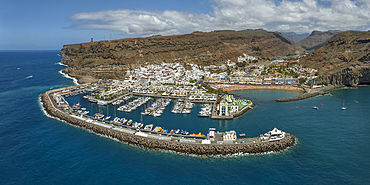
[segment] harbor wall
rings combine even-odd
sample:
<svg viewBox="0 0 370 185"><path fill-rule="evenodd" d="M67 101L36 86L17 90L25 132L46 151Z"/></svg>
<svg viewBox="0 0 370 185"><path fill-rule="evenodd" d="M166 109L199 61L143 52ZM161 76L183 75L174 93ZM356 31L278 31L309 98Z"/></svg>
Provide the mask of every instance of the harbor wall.
<svg viewBox="0 0 370 185"><path fill-rule="evenodd" d="M321 95L324 95L328 93L321 91L317 91L319 92L309 93L305 93L300 95L296 97L288 98L277 99L274 101L279 102L285 102L296 101L305 99Z"/></svg>
<svg viewBox="0 0 370 185"><path fill-rule="evenodd" d="M104 127L78 119L71 116L58 109L55 107L49 94L54 91L49 91L41 94L41 100L44 108L47 113L52 116L56 117L69 123L74 125L88 129L96 133L109 136L118 140L132 144L141 146L152 149L161 149L174 151L182 153L200 155L223 155L239 153L261 153L273 151L280 151L294 145L295 141L295 137L287 133L284 138L278 141L268 142L245 143L235 144L204 144L182 143L174 140L170 141L161 140L145 137L135 135Z"/></svg>
<svg viewBox="0 0 370 185"><path fill-rule="evenodd" d="M245 107L241 110L234 114L233 113L233 118L239 117L240 116L247 112L248 110L253 109L253 107L256 105L253 103L252 102L251 107L247 106Z"/></svg>

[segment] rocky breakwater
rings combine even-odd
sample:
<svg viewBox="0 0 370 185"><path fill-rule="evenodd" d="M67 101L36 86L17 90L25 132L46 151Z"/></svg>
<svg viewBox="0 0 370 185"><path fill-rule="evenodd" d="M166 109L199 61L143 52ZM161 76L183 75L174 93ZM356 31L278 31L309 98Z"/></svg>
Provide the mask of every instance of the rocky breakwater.
<svg viewBox="0 0 370 185"><path fill-rule="evenodd" d="M117 139L121 141L140 146L153 149L161 149L175 151L181 153L200 155L224 155L240 153L261 153L273 151L281 151L295 144L295 139L291 134L286 133L284 138L280 140L271 142L242 143L238 144L201 144L185 143L177 142L176 140L172 141L168 141L149 138L135 135L108 128L87 122L73 117L56 108L53 103L49 95L49 91L41 95L41 100L43 104L44 109L52 116L56 117L67 122L71 124L91 130L96 133L109 136Z"/></svg>
<svg viewBox="0 0 370 185"><path fill-rule="evenodd" d="M288 98L277 99L274 101L279 102L285 102L296 101L305 99L321 95L324 95L328 93L325 92L320 91L316 92L310 93L305 93L300 95L296 97Z"/></svg>
<svg viewBox="0 0 370 185"><path fill-rule="evenodd" d="M322 95L328 94L326 92L322 91L316 91L314 92L306 92L296 97L287 98L277 99L274 101L279 102L288 102L301 100L317 96Z"/></svg>
<svg viewBox="0 0 370 185"><path fill-rule="evenodd" d="M302 87L303 91L304 90L303 94L300 95L296 97L287 98L277 99L274 101L279 102L288 102L301 100L317 96L320 96L330 94L326 91L330 90L343 87L344 86L336 86L330 85L318 89L304 88Z"/></svg>

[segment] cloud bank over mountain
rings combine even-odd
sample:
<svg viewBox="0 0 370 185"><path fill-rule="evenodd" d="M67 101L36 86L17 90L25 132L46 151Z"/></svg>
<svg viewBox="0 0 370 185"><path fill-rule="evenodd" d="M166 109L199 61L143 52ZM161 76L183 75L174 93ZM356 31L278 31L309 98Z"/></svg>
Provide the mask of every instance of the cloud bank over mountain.
<svg viewBox="0 0 370 185"><path fill-rule="evenodd" d="M272 31L293 32L310 32L314 30L324 31L329 30L348 30L352 29L361 30L370 30L370 0L302 0L301 1L293 0L274 1L270 0L211 0L213 12L207 14L173 10L157 11L137 10L123 9L92 12L82 12L74 14L69 17L71 24L69 28L76 29L98 29L122 32L124 35L145 36L156 34L165 35L187 33L195 31L230 30L254 29L261 28Z"/></svg>

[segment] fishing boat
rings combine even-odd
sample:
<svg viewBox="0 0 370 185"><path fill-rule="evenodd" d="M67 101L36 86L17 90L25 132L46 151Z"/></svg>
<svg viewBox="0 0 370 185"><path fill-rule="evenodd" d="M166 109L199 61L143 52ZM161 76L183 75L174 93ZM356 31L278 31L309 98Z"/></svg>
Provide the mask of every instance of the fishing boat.
<svg viewBox="0 0 370 185"><path fill-rule="evenodd" d="M89 102L93 103L97 103L97 100L93 99L89 99Z"/></svg>
<svg viewBox="0 0 370 185"><path fill-rule="evenodd" d="M153 124L148 124L150 125L146 125L144 128L144 130L146 130L151 131L153 127Z"/></svg>
<svg viewBox="0 0 370 185"><path fill-rule="evenodd" d="M201 111L200 113L199 111L198 117L209 117L210 115L210 113Z"/></svg>
<svg viewBox="0 0 370 185"><path fill-rule="evenodd" d="M130 126L132 124L133 120L130 119L127 123L127 126Z"/></svg>
<svg viewBox="0 0 370 185"><path fill-rule="evenodd" d="M155 117L157 117L161 116L161 114L156 112L155 111L152 115Z"/></svg>
<svg viewBox="0 0 370 185"><path fill-rule="evenodd" d="M79 110L82 106L81 107L80 103L76 103L78 104L73 105L73 109L75 110Z"/></svg>
<svg viewBox="0 0 370 185"><path fill-rule="evenodd" d="M104 115L100 113L96 113L94 116L94 118L99 119L105 118L104 117Z"/></svg>
<svg viewBox="0 0 370 185"><path fill-rule="evenodd" d="M196 136L201 137L205 137L205 135L200 132L197 134L192 133L194 134L190 134L190 136Z"/></svg>
<svg viewBox="0 0 370 185"><path fill-rule="evenodd" d="M191 109L183 109L182 112L184 114L190 114L191 113Z"/></svg>
<svg viewBox="0 0 370 185"><path fill-rule="evenodd" d="M107 103L103 101L98 101L97 104L100 105L107 105Z"/></svg>

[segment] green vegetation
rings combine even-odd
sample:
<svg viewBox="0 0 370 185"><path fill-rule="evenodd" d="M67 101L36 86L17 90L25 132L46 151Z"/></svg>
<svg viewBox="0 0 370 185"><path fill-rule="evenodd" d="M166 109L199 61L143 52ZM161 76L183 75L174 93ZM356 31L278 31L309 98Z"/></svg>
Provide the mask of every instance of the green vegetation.
<svg viewBox="0 0 370 185"><path fill-rule="evenodd" d="M246 62L238 62L237 65L237 67L242 67L242 68L246 66Z"/></svg>
<svg viewBox="0 0 370 185"><path fill-rule="evenodd" d="M326 85L326 86L330 83L327 81L323 81L321 82L317 82L316 85Z"/></svg>
<svg viewBox="0 0 370 185"><path fill-rule="evenodd" d="M305 82L306 82L306 78L299 78L299 83L302 84Z"/></svg>
<svg viewBox="0 0 370 185"><path fill-rule="evenodd" d="M208 91L206 91L207 93L222 94L228 94L228 92L220 89L218 90L214 89L209 86L207 86L204 84L201 85ZM200 86L197 87L200 88Z"/></svg>

